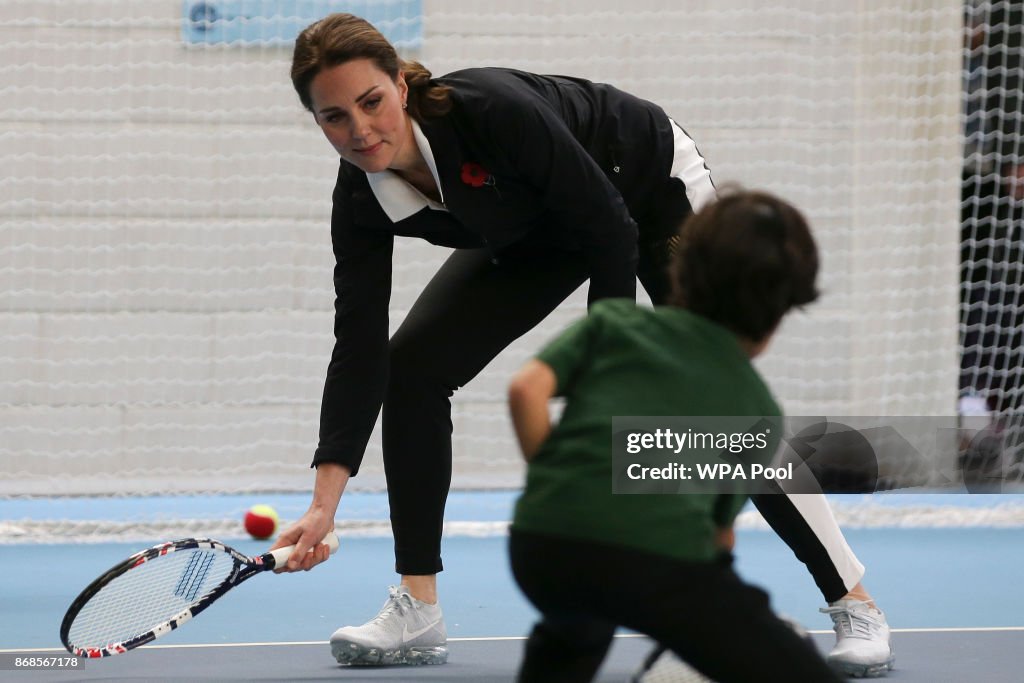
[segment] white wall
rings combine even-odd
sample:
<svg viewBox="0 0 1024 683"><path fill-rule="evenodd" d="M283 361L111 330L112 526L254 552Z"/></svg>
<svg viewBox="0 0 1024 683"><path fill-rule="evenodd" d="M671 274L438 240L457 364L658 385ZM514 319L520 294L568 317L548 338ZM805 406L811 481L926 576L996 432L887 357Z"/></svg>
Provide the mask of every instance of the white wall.
<svg viewBox="0 0 1024 683"><path fill-rule="evenodd" d="M301 489L309 485L323 375L331 348L331 256L328 223L336 160L290 89L288 48L187 48L180 41L180 3L152 0L0 0L0 405L0 494L108 490L154 490ZM658 102L695 137L718 182L735 181L776 191L806 210L824 250L823 298L808 313L793 318L761 365L791 414L946 414L955 401L959 151L958 136L960 3L803 0L645 1L624 5L606 0L497 3L426 1L424 46L415 55L436 73L489 63L609 81ZM584 308L582 291L546 323L504 353L456 398L456 484L518 483L518 466L501 400L508 373ZM395 326L446 251L411 241L398 245L392 322ZM374 436L359 485L380 486L379 439Z"/></svg>

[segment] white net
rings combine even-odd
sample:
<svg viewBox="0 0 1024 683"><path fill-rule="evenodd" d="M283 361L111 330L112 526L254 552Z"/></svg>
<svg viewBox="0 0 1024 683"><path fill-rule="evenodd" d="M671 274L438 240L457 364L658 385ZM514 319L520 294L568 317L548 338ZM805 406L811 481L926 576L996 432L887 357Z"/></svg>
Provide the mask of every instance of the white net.
<svg viewBox="0 0 1024 683"><path fill-rule="evenodd" d="M1024 328L1024 255L1021 231L1024 218L1024 52L1024 2L976 0L968 4L966 14L964 75L965 155L962 214L962 284L961 341L963 348L960 389L967 396L984 400L987 409L1006 414L1019 413L1024 401L1024 362L1022 332Z"/></svg>
<svg viewBox="0 0 1024 683"><path fill-rule="evenodd" d="M173 2L145 0L0 0L0 327L0 495L286 490L308 489L324 374L333 341L329 211L337 159L290 88L288 44L272 40L273 22L243 21L264 27L266 41L191 43L183 20L201 4L200 20L210 11L300 14L337 5L413 31L402 52L425 63L436 75L468 66L501 65L608 81L657 102L696 139L718 182L737 181L779 193L806 210L824 250L824 297L807 314L793 317L760 365L791 414L940 415L954 412L957 398L957 232L961 162L960 109L963 6L950 0L851 3L846 0L728 0L715 3L643 0L628 6L606 0L525 0L514 4L467 2ZM455 397L455 486L517 486L522 474L505 414L504 387L511 371L585 307L581 291L547 321L506 351ZM447 251L420 242L398 240L391 322L395 328ZM375 433L355 486L380 487L380 441Z"/></svg>

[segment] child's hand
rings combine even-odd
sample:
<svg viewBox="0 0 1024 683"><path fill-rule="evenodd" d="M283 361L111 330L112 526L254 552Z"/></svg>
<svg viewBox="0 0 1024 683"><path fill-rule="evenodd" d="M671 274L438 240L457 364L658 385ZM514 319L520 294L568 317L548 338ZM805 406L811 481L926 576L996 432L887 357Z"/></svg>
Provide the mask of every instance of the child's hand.
<svg viewBox="0 0 1024 683"><path fill-rule="evenodd" d="M735 543L735 533L732 527L720 528L716 530L715 539L715 544L721 549L730 552L733 550Z"/></svg>

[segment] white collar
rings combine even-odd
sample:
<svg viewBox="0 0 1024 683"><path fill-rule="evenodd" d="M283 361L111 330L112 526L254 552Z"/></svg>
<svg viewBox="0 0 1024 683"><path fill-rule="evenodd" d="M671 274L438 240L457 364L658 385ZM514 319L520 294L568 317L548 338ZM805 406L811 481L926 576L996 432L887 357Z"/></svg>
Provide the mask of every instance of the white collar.
<svg viewBox="0 0 1024 683"><path fill-rule="evenodd" d="M434 179L441 195L442 204L427 197L400 176L388 169L374 173L366 173L369 185L379 204L392 222L397 222L409 217L426 207L436 210L447 211L443 204L444 199L434 157L429 142L415 119L411 120L414 140Z"/></svg>

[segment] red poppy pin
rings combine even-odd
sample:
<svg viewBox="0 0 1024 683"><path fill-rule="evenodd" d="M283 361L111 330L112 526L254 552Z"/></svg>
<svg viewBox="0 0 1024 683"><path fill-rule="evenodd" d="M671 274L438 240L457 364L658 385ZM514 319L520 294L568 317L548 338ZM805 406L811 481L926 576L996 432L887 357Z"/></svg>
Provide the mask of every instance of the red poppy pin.
<svg viewBox="0 0 1024 683"><path fill-rule="evenodd" d="M461 168L461 180L465 183L475 188L494 184L494 180L487 170L482 167L479 163L473 162L465 162Z"/></svg>

